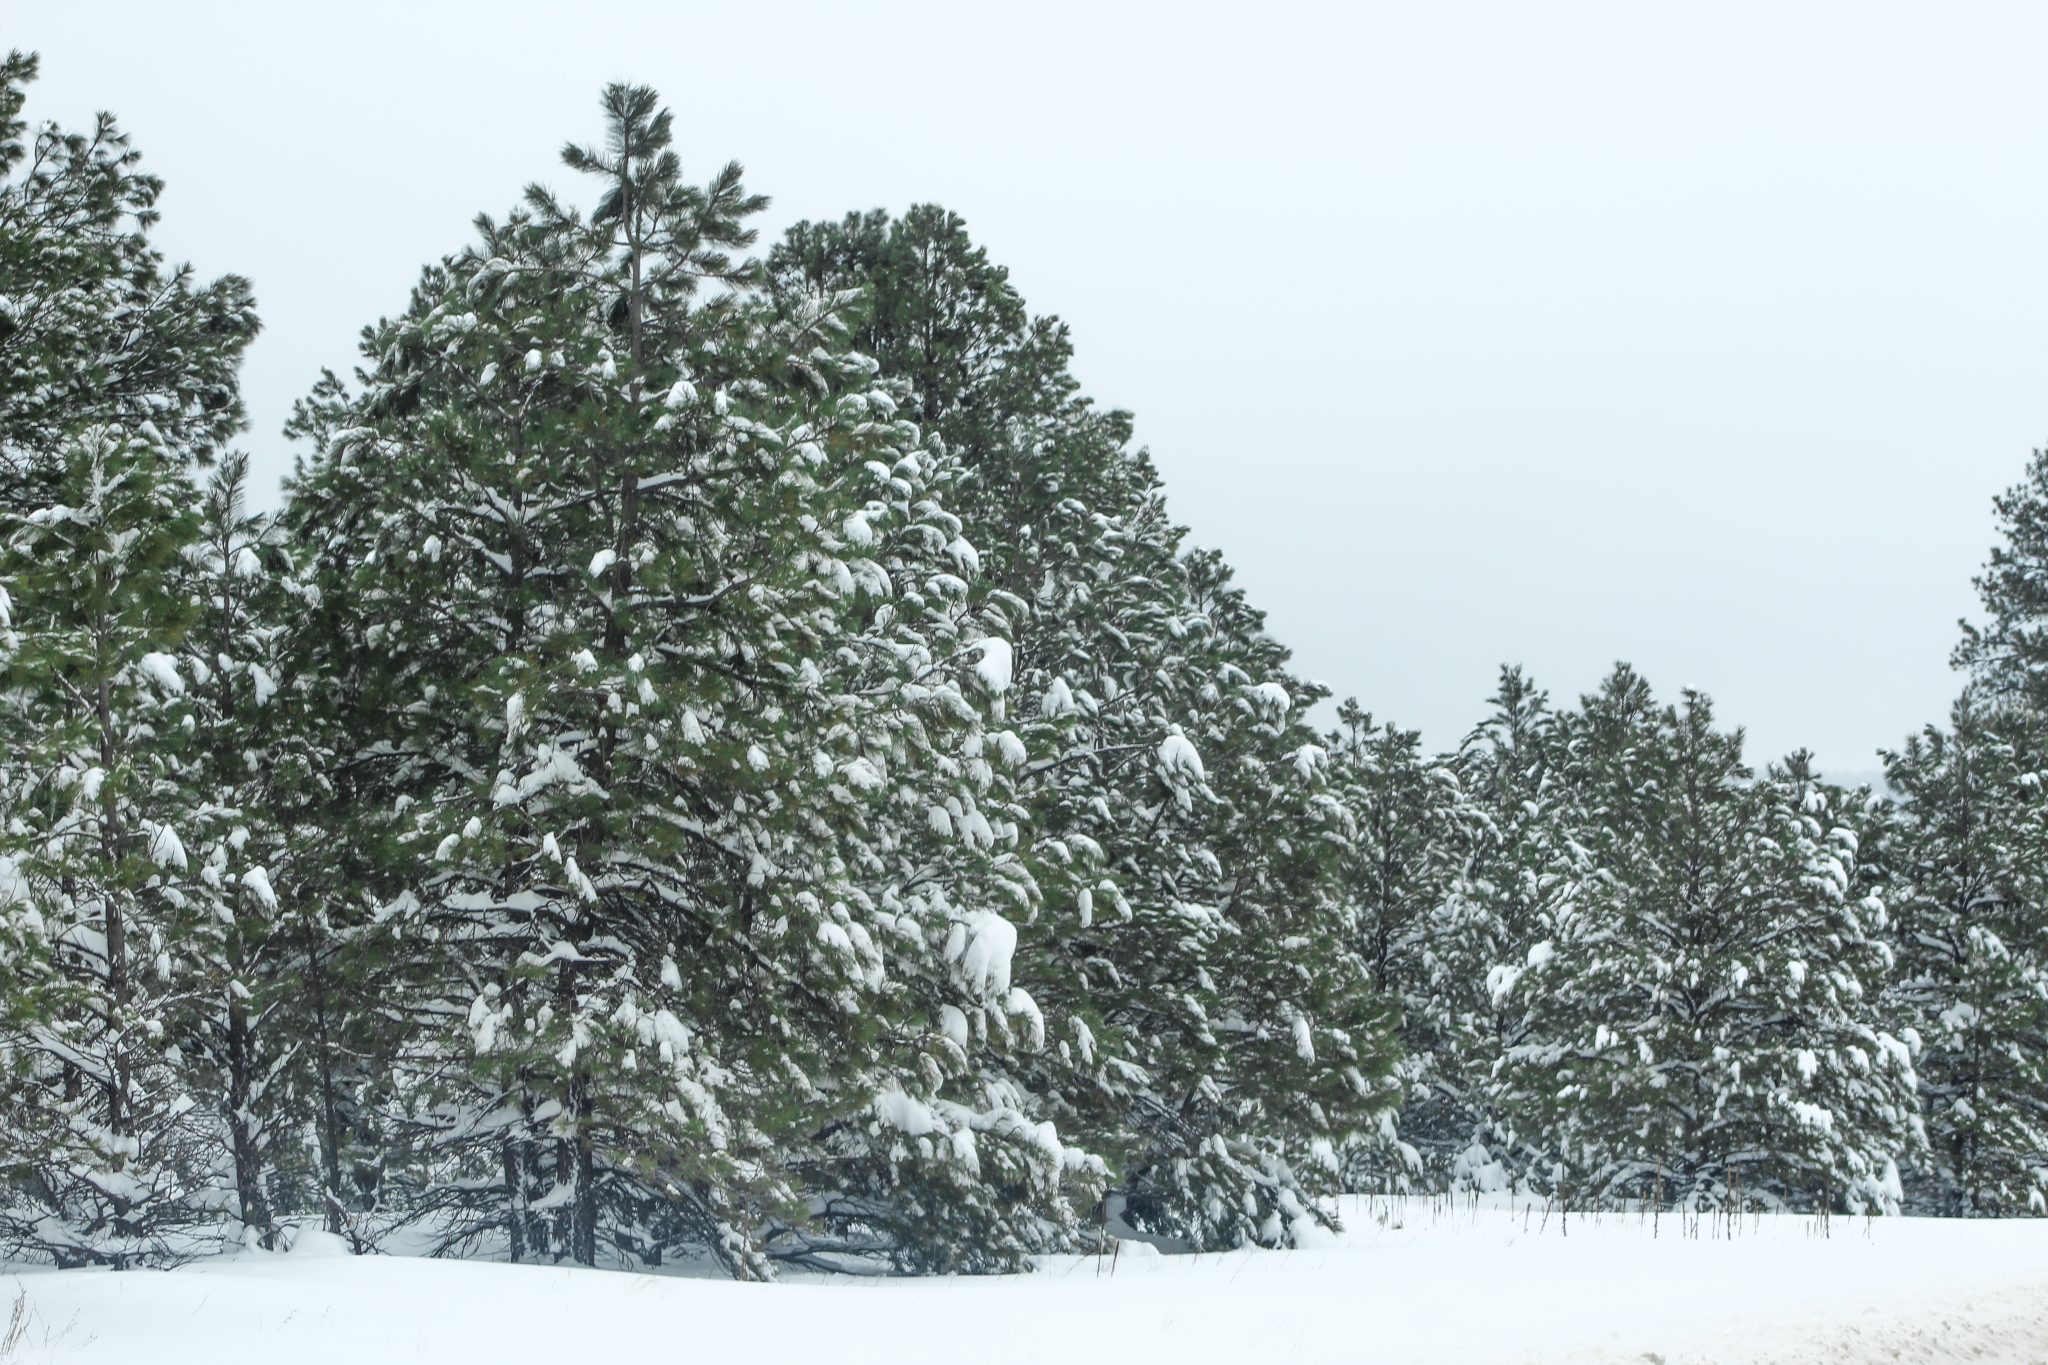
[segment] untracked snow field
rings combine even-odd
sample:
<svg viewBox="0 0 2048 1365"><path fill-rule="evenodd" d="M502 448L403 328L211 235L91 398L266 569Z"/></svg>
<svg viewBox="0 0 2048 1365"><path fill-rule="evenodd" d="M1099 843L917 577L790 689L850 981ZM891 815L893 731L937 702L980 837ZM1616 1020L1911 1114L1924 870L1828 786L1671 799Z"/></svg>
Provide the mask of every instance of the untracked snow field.
<svg viewBox="0 0 2048 1365"><path fill-rule="evenodd" d="M979 1279L813 1280L766 1285L573 1269L296 1252L211 1261L167 1273L39 1272L0 1275L0 1332L9 1302L25 1298L25 1316L7 1365L77 1361L194 1365L277 1359L301 1365L532 1360L590 1361L1053 1362L1428 1362L1714 1362L2048 1362L2048 1221L1835 1220L1827 1235L1807 1217L1750 1217L1732 1239L1725 1226L1684 1227L1667 1215L1655 1228L1634 1216L1560 1220L1518 1206L1352 1200L1345 1205L1347 1231L1309 1250L1166 1257L1127 1242L1114 1263L1059 1257L1033 1275Z"/></svg>

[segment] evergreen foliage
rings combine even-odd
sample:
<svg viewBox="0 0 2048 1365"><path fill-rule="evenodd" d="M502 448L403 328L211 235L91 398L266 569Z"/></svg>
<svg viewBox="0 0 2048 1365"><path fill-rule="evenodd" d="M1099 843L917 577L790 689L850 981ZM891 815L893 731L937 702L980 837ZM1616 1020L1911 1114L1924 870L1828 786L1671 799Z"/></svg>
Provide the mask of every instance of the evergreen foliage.
<svg viewBox="0 0 2048 1365"><path fill-rule="evenodd" d="M1338 728L1328 740L1330 789L1346 817L1337 855L1343 893L1359 919L1353 944L1378 994L1401 1008L1402 1077L1406 1094L1400 1117L1401 1146L1370 1140L1349 1153L1348 1180L1370 1186L1407 1186L1443 1178L1447 1160L1465 1152L1473 1134L1473 1116L1457 1102L1467 1088L1454 1077L1460 1038L1443 1003L1450 989L1445 907L1461 874L1460 853L1472 840L1475 819L1452 760L1425 752L1419 732L1383 725L1351 699L1338 708Z"/></svg>
<svg viewBox="0 0 2048 1365"><path fill-rule="evenodd" d="M189 1092L176 1021L205 981L191 948L204 910L188 845L209 799L193 772L190 679L177 656L193 615L175 580L198 529L190 489L171 454L153 440L93 427L74 439L44 502L0 526L0 578L10 583L15 624L0 671L0 735L6 736L7 828L0 842L19 983L11 980L0 1125L7 1133L0 1235L14 1251L46 1255L61 1264L129 1264L170 1254L179 1231L208 1218L209 1140L200 1106Z"/></svg>
<svg viewBox="0 0 2048 1365"><path fill-rule="evenodd" d="M198 1246L216 1220L217 1134L194 1084L185 1021L208 982L198 946L209 896L194 858L214 796L197 762L196 674L181 651L196 618L185 569L199 531L191 468L210 461L241 420L235 369L256 325L246 281L231 276L200 286L188 267L168 268L148 240L160 186L109 115L84 132L30 126L23 113L38 59L13 52L0 65L0 508L0 631L0 817L0 941L9 963L0 997L0 1125L7 1133L0 1228L13 1248L70 1263L133 1264Z"/></svg>
<svg viewBox="0 0 2048 1365"><path fill-rule="evenodd" d="M1096 1148L1122 1155L1119 1180L1104 1210L1143 1231L1205 1248L1290 1241L1295 1220L1322 1218L1313 1196L1332 1187L1335 1146L1386 1108L1387 1026L1348 947L1352 916L1333 875L1342 817L1325 790L1320 749L1303 717L1320 693L1297 680L1216 555L1187 550L1147 455L1129 448L1129 416L1094 408L1070 376L1071 340L1057 319L1036 317L954 214L923 205L895 221L878 212L794 227L769 261L785 299L826 299L859 290L867 310L857 338L889 371L909 379L916 407L962 469L951 503L981 554L990 607L1015 645L1016 690L1037 712L1014 717L1030 760L1021 780L1049 912L1026 926L1023 950L1046 972L1048 1004L1078 1026L1040 1082Z"/></svg>
<svg viewBox="0 0 2048 1365"><path fill-rule="evenodd" d="M23 112L39 58L15 51L0 62L0 280L5 282L0 334L0 510L22 511L33 501L35 480L64 477L75 438L95 426L154 440L177 458L205 465L243 421L236 368L258 327L247 281L232 275L201 284L189 266L169 267L149 242L162 182L139 169L140 156L110 114L100 114L89 131L30 125Z"/></svg>
<svg viewBox="0 0 2048 1365"><path fill-rule="evenodd" d="M353 378L324 375L287 429L304 452L280 516L253 512L235 371L257 327L246 281L169 267L149 242L160 189L110 116L79 134L24 119L34 56L0 61L0 1256L121 1267L282 1244L315 1222L354 1246L627 1266L696 1259L748 1279L790 1266L869 1273L987 1272L1133 1235L1175 1250L1300 1244L1346 1188L1532 1188L1570 1205L1834 1207L1996 1216L2048 1210L2048 822L2040 776L2048 652L2048 454L1997 505L2002 538L1978 584L1988 615L1955 654L1973 680L1948 720L1886 756L1891 802L1829 786L1802 753L1757 773L1700 693L1664 706L1626 665L1570 709L1505 668L1488 718L1450 755L1347 701L1319 734L1324 688L1302 680L1219 554L1193 545L1130 421L1080 392L1065 324L1034 313L953 213L931 206L800 225L756 260L760 198L731 164L694 183L653 90L607 86L602 144L563 150L589 204L538 186L421 275L403 311L365 329Z"/></svg>
<svg viewBox="0 0 2048 1365"><path fill-rule="evenodd" d="M1880 846L1894 909L1898 969L1891 992L1902 1020L1916 1032L1928 1150L1907 1188L1916 1205L1944 1214L1985 1216L2048 1211L2048 932L2048 816L2040 769L2040 721L2035 712L1966 694L1953 708L1948 728L1930 726L1887 757L1886 774L1898 801Z"/></svg>
<svg viewBox="0 0 2048 1365"><path fill-rule="evenodd" d="M274 522L247 509L248 460L231 452L202 490L196 534L173 585L193 612L180 656L193 732L190 778L204 799L186 836L196 877L186 890L196 905L183 943L199 982L177 1024L191 1082L225 1130L233 1213L246 1238L266 1247L274 1242L273 1209L298 1153L289 1129L302 1112L297 1064L303 1047L299 962L304 929L293 919L298 902L282 902L273 881L294 871L280 798L310 781L308 756L279 701L290 567Z"/></svg>
<svg viewBox="0 0 2048 1365"><path fill-rule="evenodd" d="M2028 463L2025 478L1993 500L1999 537L1983 570L1973 581L1988 620L1981 624L1962 622L1962 637L1952 657L1955 666L1968 672L1979 691L1993 697L2023 697L2038 710L2048 706L2048 450L2036 450Z"/></svg>
<svg viewBox="0 0 2048 1365"><path fill-rule="evenodd" d="M1464 796L1457 836L1448 853L1457 865L1431 931L1434 947L1423 963L1429 972L1428 1019L1410 1020L1410 1034L1430 1040L1432 1053L1410 1057L1420 1074L1403 1112L1403 1131L1437 1178L1488 1189L1523 1179L1528 1154L1518 1137L1517 1115L1500 1103L1496 1077L1501 1058L1530 1039L1528 1013L1495 989L1502 971L1518 971L1567 917L1585 869L1585 852L1578 842L1578 793L1568 776L1561 720L1545 692L1512 666L1501 671L1492 714L1469 735L1452 762Z"/></svg>
<svg viewBox="0 0 2048 1365"><path fill-rule="evenodd" d="M757 288L744 221L761 207L729 165L702 188L685 184L651 91L607 90L608 146L564 155L602 187L588 217L539 188L505 221L479 220L479 245L428 270L406 315L368 334L363 392L308 415L322 447L295 491L294 532L318 548L320 597L342 601L337 674L361 674L363 765L381 770L357 804L389 813L386 917L437 955L419 970L401 1082L422 1199L452 1198L451 1246L492 1231L517 1255L657 1259L679 1248L706 1248L737 1273L761 1274L775 1255L818 1256L814 1240L778 1234L806 1214L795 1172L842 1158L856 1128L871 1160L982 1173L932 1177L962 1202L1001 1181L1007 1213L983 1212L980 1252L841 1240L832 1249L1012 1262L1041 1236L1003 1221L1055 1216L1070 1155L1024 1098L971 1072L967 1048L1027 1051L1042 1044L1043 1015L1009 969L1013 915L1035 899L1007 789L1021 750L999 721L1011 646L978 618L966 594L975 551L932 487L944 476L869 359L846 349L833 307L779 311ZM827 1190L826 1211L873 1192Z"/></svg>
<svg viewBox="0 0 2048 1365"><path fill-rule="evenodd" d="M1819 782L1803 754L1756 776L1741 762L1742 733L1716 730L1707 698L1689 691L1677 706L1657 707L1641 677L1621 667L1571 720L1567 749L1585 813L1589 871L1547 937L1493 978L1493 993L1523 1010L1522 1040L1504 1052L1503 1089L1545 1174L1564 1197L1644 1199L1665 1191L1699 1209L1744 1202L1896 1208L1899 1192L1895 1158L1912 1150L1918 1128L1910 1048L1883 1028L1876 1004L1891 965L1883 902L1853 894L1858 837L1843 795Z"/></svg>

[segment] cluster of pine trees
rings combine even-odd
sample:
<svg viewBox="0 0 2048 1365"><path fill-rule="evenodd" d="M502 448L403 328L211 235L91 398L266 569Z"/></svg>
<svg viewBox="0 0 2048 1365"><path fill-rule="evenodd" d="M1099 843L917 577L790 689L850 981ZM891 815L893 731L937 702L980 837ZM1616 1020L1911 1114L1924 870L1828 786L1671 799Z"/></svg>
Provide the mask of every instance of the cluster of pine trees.
<svg viewBox="0 0 2048 1365"><path fill-rule="evenodd" d="M1397 1177L1538 1187L1566 1202L1897 1206L1900 1165L1919 1148L1915 1047L1885 992L1893 978L1894 936L1868 841L1875 833L1867 799L1821 783L1803 754L1757 773L1743 764L1741 732L1721 729L1701 694L1660 705L1640 676L1623 666L1574 708L1560 711L1518 671L1504 673L1493 714L1453 757L1421 757L1410 734L1354 726L1360 806L1376 817L1351 856L1375 977L1404 1001L1409 1091Z"/></svg>
<svg viewBox="0 0 2048 1365"><path fill-rule="evenodd" d="M1355 1148L1351 1180L1375 1189L1526 1188L1569 1204L1826 1207L1977 1217L2048 1212L2048 451L2035 453L2025 481L1996 500L2000 540L1977 584L1988 624L1966 629L1953 661L1967 679L1949 718L1884 754L1883 792L1826 784L1803 752L1758 771L1744 763L1742 731L1717 728L1708 698L1692 691L1667 705L1625 664L1573 708L1558 707L1517 668L1504 669L1491 714L1452 755L1425 754L1418 736L1344 706L1330 776L1352 829L1340 866L1372 982L1399 1005L1404 1095L1396 1144Z"/></svg>
<svg viewBox="0 0 2048 1365"><path fill-rule="evenodd" d="M403 312L366 328L354 377L323 376L290 423L303 455L277 515L251 510L236 370L258 326L246 280L199 281L150 246L159 187L111 118L74 132L23 118L33 56L0 65L0 1255L118 1267L318 1228L370 1247L636 1266L701 1257L748 1278L788 1265L874 1271L989 1271L1115 1232L1196 1248L1290 1244L1349 1186L1521 1183L1569 1199L2039 1211L2048 1179L2048 848L2038 786L2048 663L2048 463L2001 505L2009 540L1984 581L1995 625L1964 644L1974 683L1952 720L1889 758L1894 801L1828 787L1802 755L1755 774L1700 695L1662 706L1628 669L1569 711L1508 671L1491 718L1450 757L1346 704L1334 732L1218 556L1190 545L1129 422L1078 391L1065 327L1033 313L951 213L932 207L799 225L756 255L759 198L731 165L693 184L653 91L608 87L603 143L564 151L584 199L536 188L421 275Z"/></svg>
<svg viewBox="0 0 2048 1365"><path fill-rule="evenodd" d="M738 167L690 183L651 91L606 90L604 144L565 153L591 203L536 190L422 275L404 312L366 329L355 382L324 378L293 417L305 454L275 518L248 511L234 374L255 325L243 280L201 285L164 265L146 240L156 190L115 128L28 133L19 115L32 59L6 68L5 559L10 621L0 668L5 1108L0 1234L8 1253L127 1264L312 1218L351 1240L601 1263L707 1254L742 1276L789 1264L976 1270L1078 1242L1106 1223L1200 1246L1283 1243L1327 1214L1343 1139L1394 1104L1390 1025L1348 947L1352 918L1330 869L1344 829L1314 760L1313 702L1217 558L1188 551L1125 417L1078 394L1064 329L1034 316L948 213L803 226L761 260Z"/></svg>

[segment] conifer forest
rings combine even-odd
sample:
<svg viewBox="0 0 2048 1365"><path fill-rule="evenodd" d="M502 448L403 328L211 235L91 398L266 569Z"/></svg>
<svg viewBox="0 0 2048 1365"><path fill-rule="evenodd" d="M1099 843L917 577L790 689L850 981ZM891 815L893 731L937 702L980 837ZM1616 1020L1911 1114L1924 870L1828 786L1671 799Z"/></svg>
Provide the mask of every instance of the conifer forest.
<svg viewBox="0 0 2048 1365"><path fill-rule="evenodd" d="M356 1250L637 1269L693 1263L724 1275L997 1273L1124 1239L1179 1252L1296 1246L1337 1221L1340 1196L1514 1191L1546 1210L2023 1218L2048 1210L2048 455L2019 459L1955 654L1956 702L1882 756L1882 782L1838 786L1804 753L1756 754L1708 698L1619 666L1588 696L1556 696L1512 663L1451 751L1302 679L1223 559L1178 521L1129 416L1080 390L1067 326L1033 309L952 211L857 211L762 237L763 194L683 139L654 89L612 84L560 155L556 190L513 186L362 329L355 368L308 385L287 432L298 459L277 512L256 511L238 368L260 324L251 283L174 265L153 242L161 183L112 117L72 128L32 117L38 58L13 52L0 67L0 1261L73 1268L166 1266L318 1230Z"/></svg>

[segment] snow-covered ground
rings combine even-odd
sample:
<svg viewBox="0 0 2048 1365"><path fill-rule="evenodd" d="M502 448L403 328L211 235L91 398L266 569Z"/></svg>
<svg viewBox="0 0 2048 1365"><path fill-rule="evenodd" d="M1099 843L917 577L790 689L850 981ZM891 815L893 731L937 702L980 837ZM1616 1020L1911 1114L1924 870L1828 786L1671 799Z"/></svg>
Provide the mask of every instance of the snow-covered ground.
<svg viewBox="0 0 2048 1365"><path fill-rule="evenodd" d="M2048 1362L2048 1222L1835 1221L1826 1238L1809 1218L1751 1218L1733 1239L1711 1224L1692 1236L1667 1216L1656 1230L1634 1217L1560 1222L1537 1209L1356 1202L1347 1205L1349 1231L1311 1250L1165 1258L1127 1243L1114 1265L1060 1258L1029 1277L749 1284L554 1268L296 1253L211 1262L168 1273L29 1272L0 1278L0 1297L26 1296L27 1318L9 1365L81 1361L193 1365L256 1359L316 1363L699 1360L1033 1362L1494 1362Z"/></svg>

